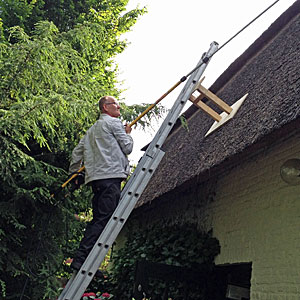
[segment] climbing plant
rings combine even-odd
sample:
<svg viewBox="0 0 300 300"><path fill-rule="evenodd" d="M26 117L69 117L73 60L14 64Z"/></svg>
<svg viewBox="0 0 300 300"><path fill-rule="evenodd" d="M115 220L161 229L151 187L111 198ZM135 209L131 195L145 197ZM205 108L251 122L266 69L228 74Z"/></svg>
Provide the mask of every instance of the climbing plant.
<svg viewBox="0 0 300 300"><path fill-rule="evenodd" d="M129 229L127 239L125 244L114 256L112 264L111 277L114 284L114 288L112 292L119 299L131 299L133 289L135 272L135 265L138 260L143 260L177 266L199 269L204 268L208 270L212 268L215 256L219 253L220 247L217 239L212 236L212 232L202 232L198 230L196 225L192 224L185 225L165 226L154 225L147 228L134 228ZM161 292L164 287L163 283L153 282L157 293ZM173 298L179 291L173 288ZM197 299L203 299L199 294Z"/></svg>

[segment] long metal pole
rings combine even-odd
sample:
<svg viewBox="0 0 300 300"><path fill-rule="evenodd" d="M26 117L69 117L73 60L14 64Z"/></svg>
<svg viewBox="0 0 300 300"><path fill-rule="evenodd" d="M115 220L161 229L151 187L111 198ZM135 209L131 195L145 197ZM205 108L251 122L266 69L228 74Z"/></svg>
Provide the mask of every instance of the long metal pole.
<svg viewBox="0 0 300 300"><path fill-rule="evenodd" d="M151 110L176 88L183 82L187 79L188 76L198 68L201 66L198 66L190 72L187 76L184 76L175 84L158 99L140 114L135 120L131 122L128 126L132 127L134 125L145 115ZM67 184L77 177L78 175L78 173L83 172L85 169L85 167L83 166L66 181L61 185L61 188L65 188ZM53 197L54 195L55 194L50 195Z"/></svg>

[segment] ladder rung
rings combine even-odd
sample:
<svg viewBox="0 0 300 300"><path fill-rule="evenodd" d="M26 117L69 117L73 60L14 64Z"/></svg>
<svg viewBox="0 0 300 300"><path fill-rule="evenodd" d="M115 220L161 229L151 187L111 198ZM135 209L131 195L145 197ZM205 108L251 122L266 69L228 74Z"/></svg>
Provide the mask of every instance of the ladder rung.
<svg viewBox="0 0 300 300"><path fill-rule="evenodd" d="M205 75L204 78L203 76L197 84L195 90L199 89L197 88L200 87L205 78Z"/></svg>
<svg viewBox="0 0 300 300"><path fill-rule="evenodd" d="M201 100L205 97L203 96L205 95L201 94L197 97L196 97L193 95L190 96L189 100L195 104L197 104L193 102L197 101L196 102Z"/></svg>
<svg viewBox="0 0 300 300"><path fill-rule="evenodd" d="M197 86L197 90L206 97L212 101L221 109L228 114L230 114L232 110L232 108L222 100L210 91L209 90L205 88L201 85L201 84Z"/></svg>
<svg viewBox="0 0 300 300"><path fill-rule="evenodd" d="M201 95L193 101L194 104L200 108L206 113L212 117L215 121L219 122L222 118L220 115L207 105L200 99L198 101L198 98L201 98Z"/></svg>

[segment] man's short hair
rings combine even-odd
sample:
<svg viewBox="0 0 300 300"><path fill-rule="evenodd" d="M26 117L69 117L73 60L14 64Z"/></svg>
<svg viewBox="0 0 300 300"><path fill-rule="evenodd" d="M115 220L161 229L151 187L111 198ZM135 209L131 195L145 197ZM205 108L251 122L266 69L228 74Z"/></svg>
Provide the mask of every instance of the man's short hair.
<svg viewBox="0 0 300 300"><path fill-rule="evenodd" d="M110 96L106 96L102 97L99 101L99 108L102 113L103 110L103 105L108 101Z"/></svg>

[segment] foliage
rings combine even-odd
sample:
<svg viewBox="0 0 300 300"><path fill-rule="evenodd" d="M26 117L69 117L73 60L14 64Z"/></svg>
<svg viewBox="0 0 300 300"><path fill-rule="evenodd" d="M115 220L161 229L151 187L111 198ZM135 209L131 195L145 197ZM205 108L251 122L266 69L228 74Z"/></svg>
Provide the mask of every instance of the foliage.
<svg viewBox="0 0 300 300"><path fill-rule="evenodd" d="M182 115L179 117L180 123L181 121L181 125L188 133L189 131L189 129L187 120L184 115Z"/></svg>
<svg viewBox="0 0 300 300"><path fill-rule="evenodd" d="M117 32L118 28L122 28L122 32L127 31L136 22L136 17L140 15L141 10L137 9L131 11L121 16L121 12L125 11L128 0L120 0L116 1L106 0L102 1L96 0L33 0L29 1L19 0L5 0L0 2L0 14L6 29L15 26L19 26L24 29L26 33L30 33L34 28L35 24L45 20L52 21L60 31L68 31L78 24L89 18L90 10L94 10L95 12L99 12L103 21L107 21L107 25L114 28Z"/></svg>
<svg viewBox="0 0 300 300"><path fill-rule="evenodd" d="M121 103L122 117L129 123L130 123L136 119L140 114L146 110L149 105L145 103L132 105L126 105L123 103ZM158 104L151 110L142 118L136 124L140 125L144 130L150 126L151 126L151 122L153 122L153 118L157 120L163 116L166 111L166 109Z"/></svg>
<svg viewBox="0 0 300 300"><path fill-rule="evenodd" d="M89 293L84 293L82 297L82 300L105 300L112 299L114 296L111 294L104 292L106 293L101 293L99 292L95 294L96 293L91 292Z"/></svg>
<svg viewBox="0 0 300 300"><path fill-rule="evenodd" d="M118 97L121 91L116 88L117 67L114 63L114 56L122 51L126 45L126 41L120 41L119 36L130 28L144 11L137 9L124 13L127 1L121 0L89 1L10 1L0 2L0 40L0 149L1 153L0 176L1 181L0 224L0 296L5 299L16 299L23 295L25 299L43 299L55 296L59 282L56 275L66 274L68 268L61 263L68 257L72 256L73 250L81 237L84 225L74 218L74 214L85 211L89 205L90 190L86 188L76 191L71 198L66 191L50 196L66 178L69 159L71 151L87 128L95 121L98 115L97 101L102 96L108 94ZM50 2L58 4L51 6L53 10L47 8ZM66 20L65 25L59 20ZM130 120L130 113L125 117Z"/></svg>
<svg viewBox="0 0 300 300"><path fill-rule="evenodd" d="M161 227L157 225L146 228L135 228L130 230L124 247L121 248L114 257L112 269L112 277L115 284L113 294L119 299L130 299L134 283L135 265L138 260L144 260L176 266L186 267L199 269L204 268L208 269L212 267L215 256L219 253L220 249L218 241L211 236L211 232L206 233L198 231L195 225L191 224Z"/></svg>
<svg viewBox="0 0 300 300"><path fill-rule="evenodd" d="M0 42L4 40L4 36L3 25L2 19L0 17Z"/></svg>

